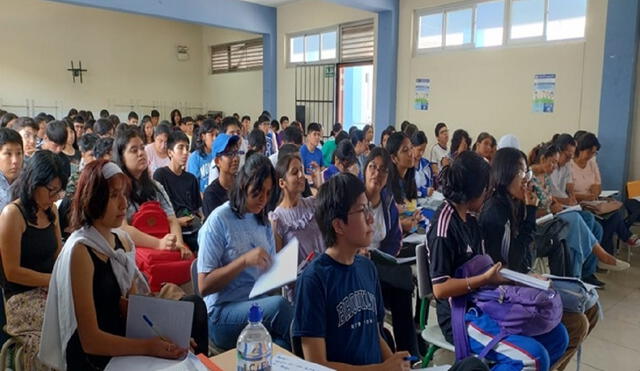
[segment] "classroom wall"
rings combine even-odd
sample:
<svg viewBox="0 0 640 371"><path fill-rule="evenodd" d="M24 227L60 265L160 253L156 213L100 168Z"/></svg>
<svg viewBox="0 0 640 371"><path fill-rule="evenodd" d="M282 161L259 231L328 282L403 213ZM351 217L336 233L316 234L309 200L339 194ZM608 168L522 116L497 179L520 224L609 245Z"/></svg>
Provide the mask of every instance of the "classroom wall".
<svg viewBox="0 0 640 371"><path fill-rule="evenodd" d="M377 14L335 4L327 1L315 0L302 0L280 6L277 10L277 33L278 37L277 66L278 115L286 115L291 118L295 117L295 68L287 66L287 34L327 27L343 23L375 18Z"/></svg>
<svg viewBox="0 0 640 371"><path fill-rule="evenodd" d="M182 108L184 115L202 111L202 68L202 33L201 26L136 15L37 0L3 0L0 15L0 43L4 51L0 64L0 97L2 105L26 105L25 100L34 100L34 112L45 111L62 116L71 107L92 109L95 113L105 107L121 116L133 108L140 113L148 113L156 104L165 118L173 107ZM88 71L84 75L84 83L73 83L69 68L71 59L77 64L79 59ZM190 61L177 61L176 45L185 45L189 47ZM24 108L8 109L23 114Z"/></svg>
<svg viewBox="0 0 640 371"><path fill-rule="evenodd" d="M257 38L261 35L232 30L207 27L202 27L202 65L204 78L202 82L203 94L202 98L205 105L214 110L222 110L226 116L237 112L240 116L247 114L255 120L262 111L263 93L262 70L219 74L210 74L210 46L231 42L247 40Z"/></svg>
<svg viewBox="0 0 640 371"><path fill-rule="evenodd" d="M640 180L640 62L637 62L636 77L635 107L634 114L634 118L632 124L632 138L631 138L629 170L628 179L631 180Z"/></svg>
<svg viewBox="0 0 640 371"><path fill-rule="evenodd" d="M535 145L550 138L553 133L560 132L572 133L579 129L597 132L603 59L607 0L589 1L585 42L570 41L553 44L512 46L500 48L434 52L429 54L414 55L414 10L441 6L457 0L402 0L400 4L397 111L397 121L409 120L427 132L430 141L434 140L433 130L437 122L443 121L447 123L451 131L460 128L466 129L474 139L482 131L488 131L498 138L506 133L514 133L520 140L523 150L527 151ZM533 82L534 74L553 73L557 75L555 112L551 114L532 113ZM418 111L413 108L416 78L431 78L431 91L428 111Z"/></svg>

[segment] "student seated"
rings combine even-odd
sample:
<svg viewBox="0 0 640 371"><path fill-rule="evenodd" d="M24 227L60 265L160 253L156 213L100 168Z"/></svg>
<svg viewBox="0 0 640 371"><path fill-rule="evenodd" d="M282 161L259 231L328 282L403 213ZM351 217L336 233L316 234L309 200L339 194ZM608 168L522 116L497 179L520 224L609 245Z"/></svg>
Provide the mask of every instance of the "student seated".
<svg viewBox="0 0 640 371"><path fill-rule="evenodd" d="M428 143L427 137L423 131L417 131L411 138L411 143L413 147L414 157L416 160L416 166L415 180L418 194L418 198L430 197L433 193L435 187L434 180L433 164L427 159L423 157Z"/></svg>
<svg viewBox="0 0 640 371"><path fill-rule="evenodd" d="M595 159L595 156L600 148L600 144L596 136L592 133L585 133L577 139L576 155L571 164L571 169L575 196L578 201L593 201L598 199L602 189L600 173L598 165ZM604 249L611 254L615 254L613 242L614 235L617 235L618 239L633 247L640 247L640 237L632 233L625 223L623 209L621 208L604 218L599 220L603 228L603 236L602 240Z"/></svg>
<svg viewBox="0 0 640 371"><path fill-rule="evenodd" d="M197 241L197 233L201 225L203 218L201 212L202 201L200 195L198 181L194 175L185 171L185 167L189 156L189 140L186 134L181 131L174 131L168 136L167 146L170 162L168 166L157 169L153 175L153 179L161 184L164 188L171 202L179 224L182 230L182 236L185 243L193 252L197 252L198 248Z"/></svg>
<svg viewBox="0 0 640 371"><path fill-rule="evenodd" d="M348 172L358 176L361 174L360 166L357 158L355 149L351 142L347 140L343 140L338 145L334 153L334 163L325 169L322 173L323 182L340 173Z"/></svg>
<svg viewBox="0 0 640 371"><path fill-rule="evenodd" d="M241 133L239 121L232 116L228 116L223 119L220 125L220 134L225 134L228 136L238 136L238 142L237 144L239 148L242 147L242 142L243 140L239 133ZM209 174L207 186L212 184L219 176L219 170L214 160L212 160L210 164ZM241 161L239 166L243 166ZM215 153L213 157L215 160Z"/></svg>
<svg viewBox="0 0 640 371"><path fill-rule="evenodd" d="M218 176L205 190L202 201L204 218L206 218L217 208L229 200L228 194L234 182L239 169L239 155L238 151L240 138L239 136L232 136L225 134L219 134L213 144L213 148L214 162L211 163L216 165Z"/></svg>
<svg viewBox="0 0 640 371"><path fill-rule="evenodd" d="M400 226L399 211L391 193L386 186L392 161L387 151L381 148L374 148L370 152L365 163L364 174L365 193L369 202L373 215L373 225L374 231L369 250L379 250L394 256L398 254L402 246L402 234ZM382 293L386 307L391 310L393 330L397 349L409 351L413 355L419 355L416 333L413 320L412 302L413 285L410 276L405 288L396 287L387 279L389 275L400 277L405 277L397 269L405 270L394 266L382 266L377 263Z"/></svg>
<svg viewBox="0 0 640 371"><path fill-rule="evenodd" d="M38 127L33 119L28 117L20 117L16 122L13 127L20 135L22 139L24 150L24 163L26 164L30 158L36 150L36 134L38 131Z"/></svg>
<svg viewBox="0 0 640 371"><path fill-rule="evenodd" d="M300 153L305 173L312 187L316 178L326 165L324 164L321 149L317 147L320 144L322 127L317 123L311 123L307 128L306 144L300 148Z"/></svg>
<svg viewBox="0 0 640 371"><path fill-rule="evenodd" d="M274 232L276 251L280 251L283 247L296 237L299 243L297 269L301 272L308 263L307 259L311 260L325 251L324 242L314 215L316 208L316 200L312 197L302 197L305 187L305 178L301 160L298 154L288 154L280 158L276 167L276 179L279 190L279 203L275 210L269 213L269 218ZM293 290L287 290L287 298L293 302Z"/></svg>
<svg viewBox="0 0 640 371"><path fill-rule="evenodd" d="M484 203L479 219L488 253L495 262L501 262L504 267L526 274L530 273L532 264L530 253L530 246L533 242L536 225L536 209L538 201L537 195L531 190L527 175L526 155L517 149L509 148L503 148L497 152L492 161L490 195ZM562 371L576 352L578 348L597 323L599 311L596 301L583 312L563 312L562 322L567 329L569 336L569 344L567 350L555 366Z"/></svg>
<svg viewBox="0 0 640 371"><path fill-rule="evenodd" d="M282 145L281 147L287 144L292 144L300 148L303 143L303 136L301 131L295 126L290 126L292 127L288 127L282 131ZM277 165L279 154L278 152L268 157L272 163L274 167ZM324 151L324 145L323 148Z"/></svg>
<svg viewBox="0 0 640 371"><path fill-rule="evenodd" d="M94 123L93 128L94 133L101 137L114 137L115 127L111 121L106 118L100 118Z"/></svg>
<svg viewBox="0 0 640 371"><path fill-rule="evenodd" d="M265 150L264 154L267 156L270 156L278 151L278 146L276 137L270 129L270 117L261 115L258 119L254 124L254 130L257 129L261 130L265 136Z"/></svg>
<svg viewBox="0 0 640 371"><path fill-rule="evenodd" d="M154 127L152 122L151 121L151 117L147 116L144 116L142 120L138 125L139 129L143 135L143 141L145 145L153 143L154 140L153 135Z"/></svg>
<svg viewBox="0 0 640 371"><path fill-rule="evenodd" d="M370 150L376 146L373 144L374 136L374 129L372 125L368 124L364 126L362 130L365 138L366 149L365 158L369 153Z"/></svg>
<svg viewBox="0 0 640 371"><path fill-rule="evenodd" d="M374 232L372 225L373 215L366 197L364 184L353 174L338 174L322 185L318 195L316 218L327 247L325 253L313 260L296 282L296 295L295 316L293 324L293 336L300 337L305 359L334 369L347 370L409 370L409 362L405 360L409 352L392 353L386 342L380 334L385 314L383 300L375 266L370 260L357 254L360 250L370 246Z"/></svg>
<svg viewBox="0 0 640 371"><path fill-rule="evenodd" d="M437 300L436 308L439 325L447 341L453 343L449 298L460 296L486 285L497 285L508 282L500 275L501 263L497 263L489 270L482 274L465 278L454 278L457 269L475 256L485 253L482 232L473 214L480 211L489 186L489 164L475 152L465 151L457 156L448 167L443 168L440 174L441 188L446 200L434 216L433 223L427 235L427 247L433 293ZM485 357L495 363L494 370L536 370L547 371L561 358L567 348L568 336L564 325L560 324L546 334L532 337L519 335L511 335L504 338ZM501 331L495 320L471 306L465 316L471 353L479 354L490 340Z"/></svg>
<svg viewBox="0 0 640 371"><path fill-rule="evenodd" d="M358 161L358 165L359 173L361 173L361 171L364 167L364 163L366 159L366 154L369 150L368 143L367 143L364 131L359 129L357 129L350 133L350 140L354 148L356 156Z"/></svg>
<svg viewBox="0 0 640 371"><path fill-rule="evenodd" d="M230 349L235 347L238 336L247 324L248 311L253 303L258 303L264 311L263 322L275 343L290 350L289 330L292 317L292 308L283 296L260 296L249 300L249 294L258 276L267 269L276 253L273 232L267 217L267 206L274 186L276 186L274 169L267 157L257 153L248 157L245 164L240 170L229 195L229 201L216 209L209 215L199 233L198 242L200 248L197 260L198 287L206 303L209 317L209 337L219 348Z"/></svg>
<svg viewBox="0 0 640 371"><path fill-rule="evenodd" d="M188 116L183 118L182 118L179 125L179 129L184 133L185 133L189 141L189 144L193 143L192 142L193 133L194 129L194 121L192 117Z"/></svg>
<svg viewBox="0 0 640 371"><path fill-rule="evenodd" d="M12 129L6 128L0 128L0 212L8 204L10 203L12 199L10 187L19 176L23 169L23 159L24 159L22 138L18 132Z"/></svg>
<svg viewBox="0 0 640 371"><path fill-rule="evenodd" d="M203 121L202 125L198 129L195 144L195 148L188 160L187 171L195 176L198 180L200 193L202 194L209 183L209 176L210 166L213 159L212 149L212 145L218 133L218 126L213 120L209 119Z"/></svg>
<svg viewBox="0 0 640 371"><path fill-rule="evenodd" d="M496 151L496 147L497 143L495 138L490 134L486 132L481 132L478 136L476 141L471 149L484 158L490 163Z"/></svg>
<svg viewBox="0 0 640 371"><path fill-rule="evenodd" d="M192 256L192 252L188 249L183 240L181 227L177 219L168 195L161 184L151 178L148 171L148 163L141 136L137 128L127 128L115 139L113 157L115 162L129 178L131 187L128 197L128 205L125 218L122 223L122 227L131 237L137 246L160 249L173 250L180 250L182 257L187 258ZM160 239L145 233L130 225L134 215L146 201L155 201L159 202L168 219L170 227L170 233Z"/></svg>
<svg viewBox="0 0 640 371"><path fill-rule="evenodd" d="M139 117L137 113L133 111L130 111L127 117L127 124L131 126L138 126L138 123Z"/></svg>
<svg viewBox="0 0 640 371"><path fill-rule="evenodd" d="M450 164L450 157L448 144L449 140L449 132L447 127L445 123L440 122L436 125L435 130L436 142L431 149L429 158L431 162L435 163L435 169L436 175L441 168Z"/></svg>
<svg viewBox="0 0 640 371"><path fill-rule="evenodd" d="M333 154L337 147L337 142L336 140L339 133L343 132L342 124L338 123L335 123L332 128L330 137L324 143L322 147L323 159L323 163L327 166L332 163Z"/></svg>
<svg viewBox="0 0 640 371"><path fill-rule="evenodd" d="M386 148L386 143L390 135L394 133L396 131L394 126L390 125L381 133L381 143L380 147L382 148Z"/></svg>
<svg viewBox="0 0 640 371"><path fill-rule="evenodd" d="M573 257L570 263L571 268L567 275L574 277L581 277L589 281L595 273L597 265L618 271L628 269L629 263L619 260L605 251L600 244L597 238L588 227L580 213L572 211L562 213L555 216L569 224L566 239L567 247L571 250ZM556 214L562 211L562 207L558 202L554 201L551 192L551 181L549 177L557 165L559 154L558 148L551 143L544 143L534 147L529 156L529 161L533 172L532 185L540 201L538 207L537 218L550 213Z"/></svg>
<svg viewBox="0 0 640 371"><path fill-rule="evenodd" d="M71 164L78 166L80 161L80 156L81 158L80 152L77 147L77 142L76 133L74 129L73 124L66 122L67 128L67 140L61 152L66 156Z"/></svg>
<svg viewBox="0 0 640 371"><path fill-rule="evenodd" d="M417 188L415 178L415 154L409 138L403 132L396 132L391 135L387 141L386 150L390 154L392 161L392 165L389 169L389 187L400 212L400 221L403 232L407 233L414 230L421 219L420 213L417 209Z"/></svg>
<svg viewBox="0 0 640 371"><path fill-rule="evenodd" d="M58 213L54 203L66 186L68 176L61 157L47 150L35 152L31 161L16 180L12 189L12 202L5 206L0 217L0 255L2 262L2 285L6 301L5 311L7 319L6 332L23 344L23 365L26 370L43 369L37 357L48 286L56 258L62 247Z"/></svg>
<svg viewBox="0 0 640 371"><path fill-rule="evenodd" d="M471 139L469 135L464 129L459 129L453 132L451 143L451 149L450 158L455 159L455 157L461 153L470 149L471 145Z"/></svg>
<svg viewBox="0 0 640 371"><path fill-rule="evenodd" d="M177 109L173 109L170 113L170 126L173 128L178 128L182 120L182 116L180 111Z"/></svg>
<svg viewBox="0 0 640 371"><path fill-rule="evenodd" d="M67 156L62 153L62 150L66 144L68 136L66 123L59 121L52 121L47 124L44 139L41 146L41 150L48 150L60 156L64 164L64 168L67 172L67 178L71 175L71 164Z"/></svg>
<svg viewBox="0 0 640 371"><path fill-rule="evenodd" d="M103 159L108 161L112 161L113 154L112 152L113 148L114 138L110 137L103 137L98 139L95 145L94 150L94 155L95 159Z"/></svg>
<svg viewBox="0 0 640 371"><path fill-rule="evenodd" d="M40 349L40 359L48 365L57 369L80 370L104 369L112 356L143 355L177 359L187 351L158 337L149 339L134 339L125 337L126 323L126 311L122 305L127 299L129 294L148 294L149 290L144 277L135 265L132 251L134 247L127 234L117 228L122 224L127 206L128 178L115 164L101 160L88 165L80 178L72 209L72 224L76 230L69 238L53 272L46 306L45 319L42 332L43 338Z"/></svg>
<svg viewBox="0 0 640 371"><path fill-rule="evenodd" d="M259 129L253 129L248 136L248 150L245 158L248 157L249 151L254 153L265 154L267 141L263 131Z"/></svg>
<svg viewBox="0 0 640 371"><path fill-rule="evenodd" d="M145 150L147 157L150 176L153 175L158 168L164 167L169 165L170 161L167 151L167 141L172 130L168 125L160 124L154 129L154 143L145 146Z"/></svg>

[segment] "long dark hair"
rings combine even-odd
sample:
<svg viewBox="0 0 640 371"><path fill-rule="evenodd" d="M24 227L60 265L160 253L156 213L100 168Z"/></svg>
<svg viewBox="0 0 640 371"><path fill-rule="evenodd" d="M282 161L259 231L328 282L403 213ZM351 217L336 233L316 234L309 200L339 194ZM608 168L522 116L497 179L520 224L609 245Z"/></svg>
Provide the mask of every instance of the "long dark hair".
<svg viewBox="0 0 640 371"><path fill-rule="evenodd" d="M207 155L206 149L206 145L203 139L204 134L218 130L218 126L213 119L205 119L199 127L197 133L195 144L195 150L203 157Z"/></svg>
<svg viewBox="0 0 640 371"><path fill-rule="evenodd" d="M280 179L285 179L289 169L291 163L295 158L302 162L301 158L298 151L297 151L293 153L288 153L281 156L279 154L277 163L275 169L275 177L276 181L274 183L270 200L268 208L271 210L275 209L280 202L283 196L284 192L280 188L279 183L278 185Z"/></svg>
<svg viewBox="0 0 640 371"><path fill-rule="evenodd" d="M401 177L394 162L389 169L388 182L396 203L401 204L405 203L405 200L417 199L417 188L415 180L415 167L407 169L404 178ZM404 140L409 138L404 132L396 132L391 134L387 140L386 149L389 155L397 155L398 152Z"/></svg>
<svg viewBox="0 0 640 371"><path fill-rule="evenodd" d="M464 151L457 156L449 166L443 167L439 174L439 178L442 192L447 200L457 204L467 203L481 196L489 185L490 175L490 165L479 155L472 151Z"/></svg>
<svg viewBox="0 0 640 371"><path fill-rule="evenodd" d="M542 143L536 146L530 151L529 156L529 164L532 165L538 164L542 160L542 156L543 157L547 158L556 154L560 152L560 149L556 145L551 142L545 142L547 143Z"/></svg>
<svg viewBox="0 0 640 371"><path fill-rule="evenodd" d="M34 193L37 187L45 187L56 178L60 179L61 187L61 191L66 189L69 174L65 164L60 155L54 153L48 150L41 150L34 153L31 159L11 187L12 199L19 199L24 210L28 221L33 224L37 224L37 206L33 198ZM51 223L56 218L50 208L44 211Z"/></svg>
<svg viewBox="0 0 640 371"><path fill-rule="evenodd" d="M514 179L518 174L520 170L520 163L522 159L526 166L527 162L526 155L521 151L514 148L506 147L497 151L491 163L490 181L492 192L490 198L494 198L508 207L509 211L509 217L512 235L513 236L517 235L519 221L524 209L522 202L512 197L509 193L509 188Z"/></svg>
<svg viewBox="0 0 640 371"><path fill-rule="evenodd" d="M129 178L131 182L131 191L129 197L130 202L140 205L145 202L153 200L157 200L157 194L158 190L151 178L148 171L143 171L138 180L133 176L127 168L124 161L124 152L129 142L134 138L140 138L144 143L143 136L136 127L128 127L119 133L114 142L112 154L114 163L116 163Z"/></svg>
<svg viewBox="0 0 640 371"><path fill-rule="evenodd" d="M381 157L383 162L383 166L389 171L393 164L390 156L387 150L383 148L379 147L375 147L375 148L371 150L365 161L364 166L362 173L365 185L366 185L366 170L370 162L374 161L376 158ZM386 188L388 183L388 177L387 180L387 184L383 187Z"/></svg>
<svg viewBox="0 0 640 371"><path fill-rule="evenodd" d="M229 193L229 201L232 212L240 219L244 218L244 214L248 212L246 205L248 197L249 189L253 185L253 192L261 192L265 181L270 178L272 181L272 187L277 187L275 171L271 162L266 156L256 153L246 159L245 163L238 173L233 186ZM259 214L254 214L258 222L263 225L268 225L269 201L267 205L261 210Z"/></svg>
<svg viewBox="0 0 640 371"><path fill-rule="evenodd" d="M182 115L180 111L177 109L175 109L170 112L170 116L172 127L175 127L179 125L180 124L179 120L177 123L175 119L176 115L180 115L180 116L182 120Z"/></svg>

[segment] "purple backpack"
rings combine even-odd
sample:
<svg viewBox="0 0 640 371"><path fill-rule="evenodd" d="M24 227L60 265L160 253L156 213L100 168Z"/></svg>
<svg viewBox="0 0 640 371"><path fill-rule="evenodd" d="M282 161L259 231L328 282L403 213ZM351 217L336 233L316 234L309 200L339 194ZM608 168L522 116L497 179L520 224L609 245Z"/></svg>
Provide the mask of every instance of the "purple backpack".
<svg viewBox="0 0 640 371"><path fill-rule="evenodd" d="M563 310L561 298L554 290L542 290L525 286L501 285L497 287L484 287L468 294L451 299L453 335L456 355L456 359L460 360L470 355L470 350L465 317L467 303L471 302L484 313L497 322L501 330L485 347L478 356L483 359L495 345L509 335L535 336L547 333L553 329L560 323ZM456 270L455 278L463 278L475 276L484 273L494 264L490 256L486 255L477 255Z"/></svg>

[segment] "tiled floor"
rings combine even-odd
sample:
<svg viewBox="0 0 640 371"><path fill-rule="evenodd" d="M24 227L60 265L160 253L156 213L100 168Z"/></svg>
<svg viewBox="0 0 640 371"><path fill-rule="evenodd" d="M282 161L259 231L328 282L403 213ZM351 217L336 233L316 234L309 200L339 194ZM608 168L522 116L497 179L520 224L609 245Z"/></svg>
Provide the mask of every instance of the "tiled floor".
<svg viewBox="0 0 640 371"><path fill-rule="evenodd" d="M601 303L604 309L604 317L583 344L580 371L640 371L640 249L636 249L631 258L631 268L623 272L613 272L605 274L598 274L599 279L606 282L606 288L599 291ZM451 363L453 358L451 353L439 350L436 354L435 360L436 364ZM577 370L575 356L566 370L571 371ZM619 257L626 260L627 249L626 245L622 250ZM435 320L434 310L430 310L430 320Z"/></svg>

